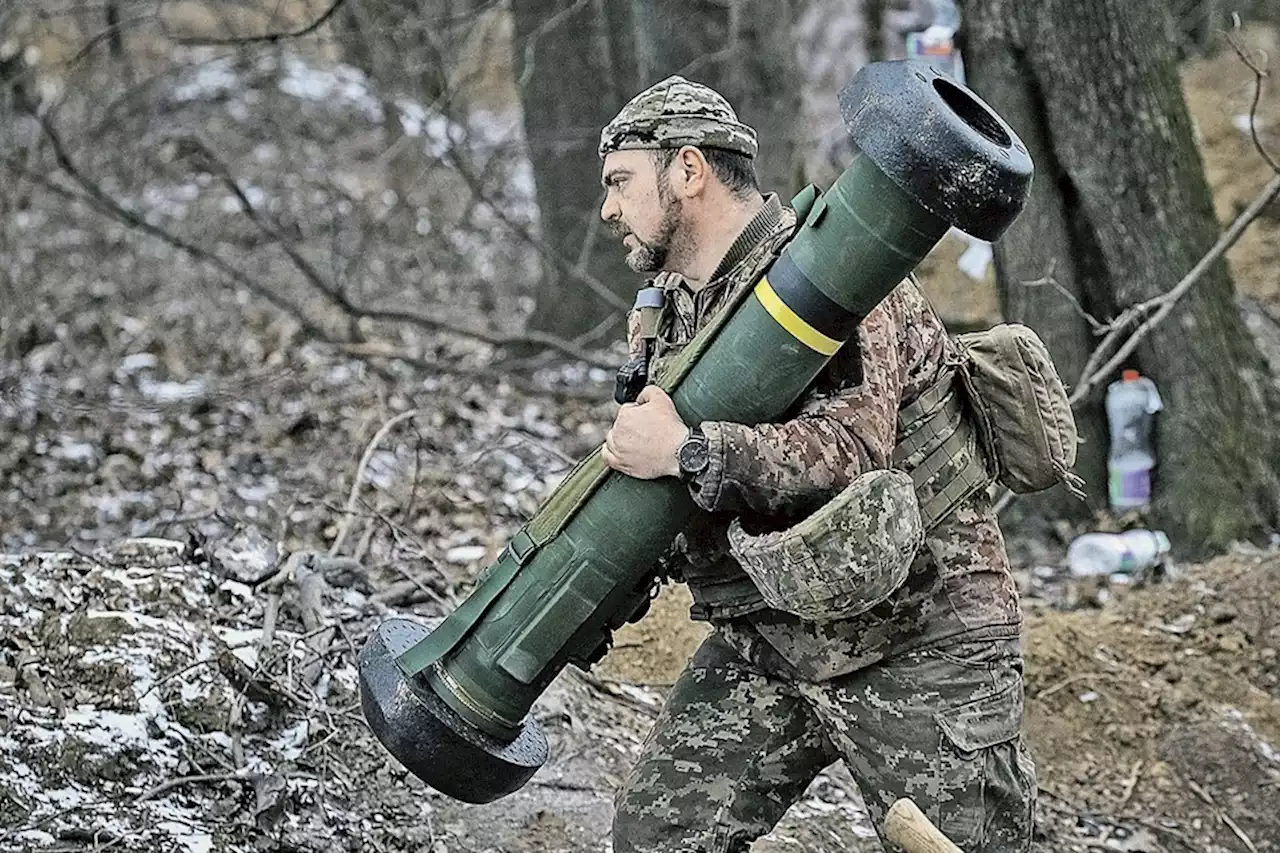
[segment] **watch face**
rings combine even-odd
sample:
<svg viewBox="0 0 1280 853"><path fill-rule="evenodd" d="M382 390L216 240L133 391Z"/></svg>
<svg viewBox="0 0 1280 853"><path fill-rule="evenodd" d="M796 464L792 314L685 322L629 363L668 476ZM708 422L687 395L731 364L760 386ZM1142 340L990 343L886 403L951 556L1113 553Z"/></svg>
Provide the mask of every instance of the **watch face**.
<svg viewBox="0 0 1280 853"><path fill-rule="evenodd" d="M680 448L678 454L678 463L683 473L690 474L698 474L709 465L709 450L708 443L704 440L693 439L685 442Z"/></svg>

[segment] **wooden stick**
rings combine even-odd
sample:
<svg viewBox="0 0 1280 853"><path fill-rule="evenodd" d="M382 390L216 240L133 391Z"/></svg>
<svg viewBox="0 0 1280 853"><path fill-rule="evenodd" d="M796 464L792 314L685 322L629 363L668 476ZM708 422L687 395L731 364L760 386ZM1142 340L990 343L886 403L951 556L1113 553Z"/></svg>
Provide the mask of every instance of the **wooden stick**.
<svg viewBox="0 0 1280 853"><path fill-rule="evenodd" d="M892 843L910 853L963 853L960 849L935 827L913 801L908 798L902 798L893 803L886 817L884 827L884 835Z"/></svg>

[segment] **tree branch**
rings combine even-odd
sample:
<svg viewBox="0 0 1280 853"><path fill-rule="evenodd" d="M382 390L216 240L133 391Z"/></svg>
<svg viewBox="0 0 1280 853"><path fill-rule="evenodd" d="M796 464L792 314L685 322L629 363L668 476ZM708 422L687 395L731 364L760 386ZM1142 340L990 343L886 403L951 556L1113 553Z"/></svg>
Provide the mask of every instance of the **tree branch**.
<svg viewBox="0 0 1280 853"><path fill-rule="evenodd" d="M177 788L193 784L199 784L218 783L234 781L245 782L254 782L260 775L238 771L232 773L206 774L187 776L170 779L142 793L134 800L135 804L147 801Z"/></svg>
<svg viewBox="0 0 1280 853"><path fill-rule="evenodd" d="M335 0L315 21L297 30L264 34L253 36L217 38L213 37L185 37L168 35L169 40L176 44L186 46L225 46L270 43L276 43L282 40L304 37L313 33L330 20L347 0Z"/></svg>
<svg viewBox="0 0 1280 853"><path fill-rule="evenodd" d="M366 308L352 303L303 255L295 244L266 219L250 201L224 162L196 137L187 136L173 139L188 154L198 154L202 162L235 197L245 215L268 237L276 242L307 281L334 307L351 318L407 323L423 328L452 333L498 347L508 347L532 343L595 366L608 369L614 365L607 358L550 334L538 332L512 336L471 328L412 312ZM25 110L39 125L52 150L59 167L84 193L80 198L120 222L214 267L233 281L296 319L308 335L320 341L341 346L352 343L335 337L309 318L303 309L279 293L278 289L268 287L208 250L146 220L123 206L83 172L72 158L58 130L47 114L37 113L28 103ZM385 357L399 357L388 352Z"/></svg>
<svg viewBox="0 0 1280 853"><path fill-rule="evenodd" d="M1045 273L1038 279L1019 282L1023 287L1033 288L1047 285L1051 286L1070 302L1078 315L1089 323L1095 334L1101 334L1107 330L1107 325L1102 323L1085 310L1076 297L1056 279L1057 257L1051 259Z"/></svg>
<svg viewBox="0 0 1280 853"><path fill-rule="evenodd" d="M1239 13L1233 12L1233 32L1227 34L1227 38L1239 58L1255 75L1254 94L1249 117L1250 135L1256 149L1275 173L1280 174L1280 163L1270 153L1261 142L1256 125L1256 116L1263 90L1263 83L1270 75L1269 70L1254 61L1252 55L1239 40L1241 25Z"/></svg>
<svg viewBox="0 0 1280 853"><path fill-rule="evenodd" d="M1264 81L1270 73L1255 62L1233 33L1229 33L1228 38L1239 57L1255 74L1254 96L1249 117L1251 135L1255 148L1272 170L1274 175L1246 209L1240 213L1209 250L1173 288L1165 293L1128 308L1110 324L1110 330L1090 356L1069 398L1073 408L1118 368L1148 334L1172 312L1177 303L1240 238L1254 220L1280 197L1280 164L1263 146L1257 133L1256 118ZM1005 488L994 504L994 510L998 515L1017 495ZM1123 337L1130 325L1143 315L1149 315L1127 339ZM1235 32L1240 30L1240 18L1234 14Z"/></svg>
<svg viewBox="0 0 1280 853"><path fill-rule="evenodd" d="M479 180L451 149L445 156L447 160L457 171L475 197L486 204L496 218L523 240L535 248L560 270L588 287L594 294L607 304L622 311L628 311L632 306L598 279L571 263L552 247L535 237L508 216L501 206L487 197Z"/></svg>
<svg viewBox="0 0 1280 853"><path fill-rule="evenodd" d="M467 327L462 327L446 321L409 311L367 308L352 306L358 317L374 320L405 323L425 328L451 332L494 346L503 348L531 343L557 351L568 357L582 361L594 366L608 369L618 366L615 362L598 353L588 351L554 335L537 331L528 331L521 335L508 335Z"/></svg>
<svg viewBox="0 0 1280 853"><path fill-rule="evenodd" d="M1095 351L1070 398L1072 405L1084 398L1104 379L1111 374L1138 345L1145 336L1171 313L1176 304L1207 271L1236 243L1247 228L1261 212L1280 196L1280 172L1278 172L1248 207L1220 237L1213 247L1208 251L1172 290L1134 307L1148 310L1155 308L1155 312L1134 331L1105 363L1095 369L1096 356L1101 353L1123 334L1123 326L1111 332Z"/></svg>
<svg viewBox="0 0 1280 853"><path fill-rule="evenodd" d="M148 222L143 218L125 208L85 174L73 160L58 131L47 114L40 113L28 102L22 105L25 112L38 123L44 136L51 146L58 166L84 193L93 206L124 224L186 253L198 261L211 265L234 281L297 319L304 330L322 340L330 340L323 330L309 319L301 308L277 293L275 289L264 286L210 251Z"/></svg>
<svg viewBox="0 0 1280 853"><path fill-rule="evenodd" d="M243 212L266 236L279 245L306 280L336 308L351 318L404 323L427 329L449 332L502 348L526 344L535 344L596 366L607 368L614 366L613 362L561 338L547 333L531 331L519 336L510 336L462 325L409 311L365 307L355 304L322 274L300 251L295 241L285 236L277 226L267 220L242 190L228 166L198 137L188 135L172 139L184 155L197 155L201 165L214 175L235 197Z"/></svg>
<svg viewBox="0 0 1280 853"><path fill-rule="evenodd" d="M358 464L349 494L343 523L329 551L329 557L336 557L349 533L356 516L355 512L361 481L373 454L385 436L398 424L419 414L419 409L410 409L391 418L380 427L366 447Z"/></svg>

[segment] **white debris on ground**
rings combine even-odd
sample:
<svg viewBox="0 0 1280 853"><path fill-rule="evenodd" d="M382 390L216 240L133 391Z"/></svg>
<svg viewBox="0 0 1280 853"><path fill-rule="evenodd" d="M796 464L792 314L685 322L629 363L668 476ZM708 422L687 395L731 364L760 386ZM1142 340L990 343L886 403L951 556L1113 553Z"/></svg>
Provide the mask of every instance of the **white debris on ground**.
<svg viewBox="0 0 1280 853"><path fill-rule="evenodd" d="M219 579L186 543L164 540L133 540L92 555L49 553L0 557L0 587L5 590L0 618L4 665L0 667L0 752L9 760L0 765L0 812L8 829L0 832L0 850L37 850L70 840L129 841L128 849L209 851L251 849L234 843L286 797L306 799L316 791L318 779L295 764L301 757L297 737L281 737L301 729L304 744L309 715L350 713L355 675L349 664L326 703L313 696L310 707L265 692L262 701L247 701L231 687L229 655L252 667L261 635L261 612L245 584ZM297 664L305 650L299 634L281 626L270 653ZM345 824L355 832L366 816L328 809L329 834ZM282 816L289 828L303 829L308 818L298 812ZM287 769L289 780L274 790L269 783ZM306 826L306 831L326 834L320 826ZM242 722L230 719L235 708Z"/></svg>
<svg viewBox="0 0 1280 853"><path fill-rule="evenodd" d="M542 696L535 713L552 742L552 760L524 789L487 807L462 805L413 781L375 742L359 711L355 653L375 623L394 614L335 578L327 596L328 617L340 625L339 638L325 658L327 674L312 691L297 676L310 655L290 592L285 593L269 646L264 646L266 592L239 580L192 542L134 538L89 553L47 552L0 556L0 809L0 853L106 848L184 853L248 853L266 848L296 850L584 851L601 849L601 831L610 821L612 794L635 756L662 698L653 690L565 674ZM846 846L869 838L870 831L850 781L828 772L761 849L784 849L817 832ZM546 815L556 815L554 840L547 837Z"/></svg>

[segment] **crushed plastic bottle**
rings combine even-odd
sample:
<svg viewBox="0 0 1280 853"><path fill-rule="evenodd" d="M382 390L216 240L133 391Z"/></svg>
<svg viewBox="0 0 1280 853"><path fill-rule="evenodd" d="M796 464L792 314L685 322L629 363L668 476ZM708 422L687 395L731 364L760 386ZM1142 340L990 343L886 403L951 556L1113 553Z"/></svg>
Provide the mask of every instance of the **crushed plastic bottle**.
<svg viewBox="0 0 1280 853"><path fill-rule="evenodd" d="M1120 533L1088 533L1076 538L1068 548L1067 561L1071 574L1076 577L1082 577L1138 574L1164 561L1170 550L1170 542L1164 532L1136 529Z"/></svg>
<svg viewBox="0 0 1280 853"><path fill-rule="evenodd" d="M1111 508L1121 511L1146 508L1151 502L1151 471L1157 465L1153 437L1154 415L1164 407L1154 383L1134 370L1124 370L1121 379L1108 385L1105 404L1110 434L1110 447L1108 455L1108 495Z"/></svg>

